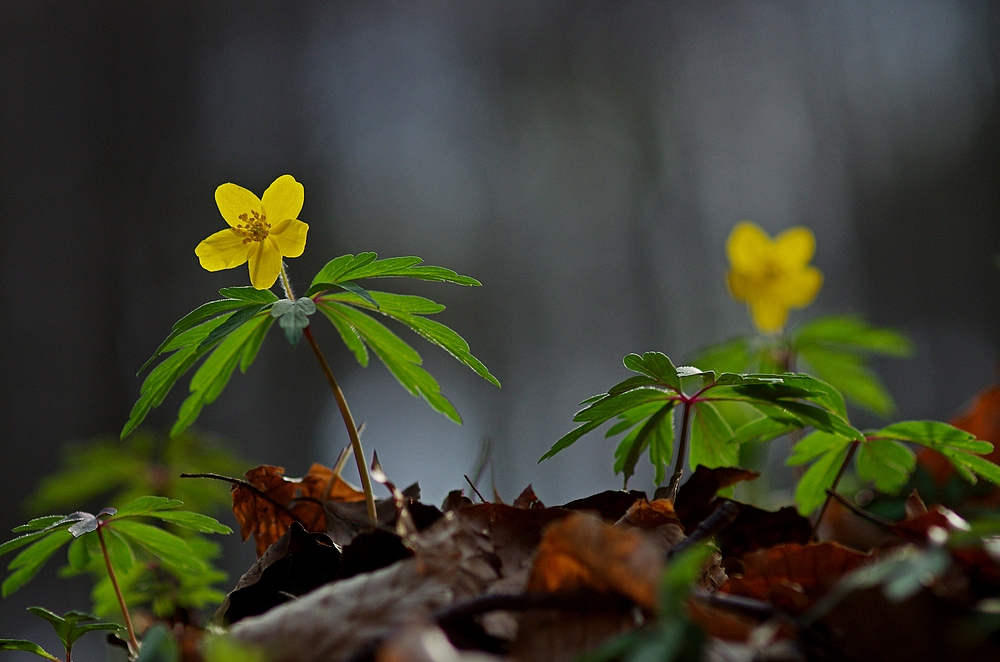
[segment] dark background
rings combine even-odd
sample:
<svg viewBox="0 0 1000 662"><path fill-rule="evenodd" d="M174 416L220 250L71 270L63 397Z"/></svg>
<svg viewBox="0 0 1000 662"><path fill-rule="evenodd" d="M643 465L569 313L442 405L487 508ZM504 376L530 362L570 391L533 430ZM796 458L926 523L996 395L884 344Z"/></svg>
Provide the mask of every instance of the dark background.
<svg viewBox="0 0 1000 662"><path fill-rule="evenodd" d="M398 285L448 304L440 319L457 329L505 386L499 391L421 340L413 341L467 422L459 428L406 394L379 363L361 371L325 324L316 328L358 418L367 422L365 441L398 483L420 480L430 501L438 501L471 470L483 437L493 439L497 490L509 500L530 481L544 502L557 503L620 484L611 470L612 445L595 435L541 466L535 460L569 427L578 402L623 377L622 355L656 348L680 360L698 347L751 329L744 309L726 295L724 241L734 222L749 218L773 233L800 223L814 229L826 285L815 303L791 321L844 311L909 332L918 350L911 360L878 363L906 418L946 418L993 378L999 337L995 256L1000 250L1000 10L990 2L789 3L543 2L334 3L330 2L55 2L0 0L0 370L3 480L0 531L22 522L21 500L54 464L61 443L119 431L140 389L135 372L178 318L225 286L248 284L246 268L210 274L199 268L193 246L224 225L212 199L216 185L231 180L259 193L280 174L291 173L306 187L302 219L311 225L305 256L288 263L301 288L327 260L344 253L412 254L481 279L484 288ZM313 459L330 462L347 439L318 369L305 346L293 350L274 332L247 376L238 375L197 425L225 437L246 456L303 473ZM59 609L86 607L86 582L56 584L51 568L39 582L0 604L1 636L50 636L22 613L28 603ZM146 422L169 428L187 381ZM230 571L242 572L253 553L236 546ZM633 485L649 488L648 468Z"/></svg>

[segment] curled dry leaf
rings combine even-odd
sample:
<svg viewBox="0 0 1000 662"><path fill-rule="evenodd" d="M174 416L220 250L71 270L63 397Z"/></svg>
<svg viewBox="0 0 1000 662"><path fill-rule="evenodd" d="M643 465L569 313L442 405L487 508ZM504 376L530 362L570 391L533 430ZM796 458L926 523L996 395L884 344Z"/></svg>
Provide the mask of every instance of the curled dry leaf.
<svg viewBox="0 0 1000 662"><path fill-rule="evenodd" d="M646 539L654 544L661 553L665 554L685 537L683 528L674 511L672 502L668 499L658 499L651 502L645 499L641 499L634 502L615 526L619 528L636 528L642 530L646 533Z"/></svg>
<svg viewBox="0 0 1000 662"><path fill-rule="evenodd" d="M232 486L233 512L240 525L242 540L254 535L257 555L261 556L269 546L279 539L293 522L299 522L307 531L323 532L326 528L325 502L351 502L364 500L364 495L346 482L330 468L314 463L306 475L298 479L285 477L283 467L262 465L249 470L245 475L246 480L253 488L238 484Z"/></svg>
<svg viewBox="0 0 1000 662"><path fill-rule="evenodd" d="M556 508L534 509L522 509L498 503L485 503L463 508L453 513L472 530L480 532L489 537L494 547L494 551L501 561L501 575L505 577L512 575L528 567L542 536L542 529L549 523L571 515L571 511Z"/></svg>
<svg viewBox="0 0 1000 662"><path fill-rule="evenodd" d="M527 509L545 509L544 505L534 492L532 486L529 484L515 500L512 505L516 508Z"/></svg>
<svg viewBox="0 0 1000 662"><path fill-rule="evenodd" d="M863 554L844 547L836 543L826 542L817 544L787 544L756 551L741 558L742 574L731 577L719 590L726 593L768 601L781 611L792 614L799 614L806 610L828 591L840 577L872 559L871 554Z"/></svg>
<svg viewBox="0 0 1000 662"><path fill-rule="evenodd" d="M630 598L638 604L650 610L655 610L658 584L664 565L662 551L638 530L612 527L591 516L577 513L548 526L540 543L526 590L550 592L589 588L599 591L615 591Z"/></svg>
<svg viewBox="0 0 1000 662"><path fill-rule="evenodd" d="M563 509L593 514L604 520L615 522L622 518L635 501L646 498L645 492L634 490L627 491L617 490L608 490L591 496L569 502L562 506Z"/></svg>
<svg viewBox="0 0 1000 662"><path fill-rule="evenodd" d="M678 517L682 523L686 533L690 533L702 521L714 512L716 506L713 503L719 490L735 485L741 482L754 480L760 476L759 472L752 471L738 467L721 467L712 469L699 465L691 476L679 489L674 507Z"/></svg>

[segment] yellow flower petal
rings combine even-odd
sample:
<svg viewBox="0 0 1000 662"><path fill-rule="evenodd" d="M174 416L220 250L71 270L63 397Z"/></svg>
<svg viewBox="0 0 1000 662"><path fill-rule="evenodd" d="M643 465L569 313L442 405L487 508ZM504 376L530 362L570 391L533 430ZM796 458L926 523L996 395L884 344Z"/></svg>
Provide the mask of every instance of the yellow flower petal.
<svg viewBox="0 0 1000 662"><path fill-rule="evenodd" d="M731 296L738 301L747 301L752 292L755 281L744 274L733 271L727 272L727 283Z"/></svg>
<svg viewBox="0 0 1000 662"><path fill-rule="evenodd" d="M281 256L273 240L269 236L262 242L252 242L254 247L249 256L249 267L251 284L258 290L268 289L273 286L279 276L281 265Z"/></svg>
<svg viewBox="0 0 1000 662"><path fill-rule="evenodd" d="M269 235L275 242L281 256L293 258L298 257L303 253L306 242L307 233L309 225L296 219L288 219L281 222L271 229Z"/></svg>
<svg viewBox="0 0 1000 662"><path fill-rule="evenodd" d="M787 320L789 311L787 306L783 305L771 298L762 297L752 300L749 305L752 319L759 330L765 333L773 333L781 330Z"/></svg>
<svg viewBox="0 0 1000 662"><path fill-rule="evenodd" d="M272 226L289 219L296 219L301 211L304 200L304 187L290 175L285 174L276 179L263 194L263 205L268 221Z"/></svg>
<svg viewBox="0 0 1000 662"><path fill-rule="evenodd" d="M802 270L797 270L788 274L775 284L775 293L785 305L795 308L801 308L810 304L816 297L823 283L822 273L816 267L810 266Z"/></svg>
<svg viewBox="0 0 1000 662"><path fill-rule="evenodd" d="M213 234L198 244L195 251L202 267L209 271L217 271L239 266L247 261L251 246L243 243L243 237L238 234L231 229L225 229Z"/></svg>
<svg viewBox="0 0 1000 662"><path fill-rule="evenodd" d="M773 243L770 237L757 225L748 221L742 221L735 225L728 238L726 248L728 258L733 271L745 273L757 273L765 269L773 250Z"/></svg>
<svg viewBox="0 0 1000 662"><path fill-rule="evenodd" d="M232 183L226 183L221 185L216 189L215 198L219 209L223 217L232 228L244 222L239 216L253 211L262 213L263 207L261 202L256 195L244 188Z"/></svg>
<svg viewBox="0 0 1000 662"><path fill-rule="evenodd" d="M775 238L775 258L785 269L800 269L809 263L815 253L815 236L807 227L797 226L784 231Z"/></svg>

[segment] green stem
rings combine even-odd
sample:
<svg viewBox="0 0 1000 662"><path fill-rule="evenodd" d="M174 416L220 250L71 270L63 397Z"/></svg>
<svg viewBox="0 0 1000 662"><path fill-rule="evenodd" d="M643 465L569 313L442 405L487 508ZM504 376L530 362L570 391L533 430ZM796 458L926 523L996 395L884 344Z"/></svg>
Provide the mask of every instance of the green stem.
<svg viewBox="0 0 1000 662"><path fill-rule="evenodd" d="M827 496L812 528L811 536L811 540L816 540L819 527L828 508L839 483L849 464L859 444L859 440L854 440L850 446L847 454L827 494Z"/></svg>
<svg viewBox="0 0 1000 662"><path fill-rule="evenodd" d="M675 469L668 485L668 497L671 501L675 501L679 487L680 481L683 475L683 469L685 457L687 450L687 437L688 423L691 406L691 402L683 401L684 411L680 431L680 435L678 446L677 458L675 464Z"/></svg>
<svg viewBox="0 0 1000 662"><path fill-rule="evenodd" d="M112 565L109 556L103 534L103 526L99 524L97 530L98 537L108 574L120 607L125 623L128 634L133 657L137 656L139 649L139 645L136 638L132 622ZM69 656L69 652L67 649L67 660Z"/></svg>
<svg viewBox="0 0 1000 662"><path fill-rule="evenodd" d="M377 515L371 481L357 428L347 402L326 360L314 338L310 327L305 327L303 333L313 350L319 362L333 393L348 431L362 484L365 498L368 516L372 523L377 525Z"/></svg>
<svg viewBox="0 0 1000 662"><path fill-rule="evenodd" d="M350 438L360 477L365 498L367 513L369 518L374 525L378 523L373 490L360 439L357 426L350 411L347 401L312 333L311 328L307 326L303 333L314 352L326 377L339 408ZM283 262L280 271L283 288L288 299L294 301L295 297Z"/></svg>

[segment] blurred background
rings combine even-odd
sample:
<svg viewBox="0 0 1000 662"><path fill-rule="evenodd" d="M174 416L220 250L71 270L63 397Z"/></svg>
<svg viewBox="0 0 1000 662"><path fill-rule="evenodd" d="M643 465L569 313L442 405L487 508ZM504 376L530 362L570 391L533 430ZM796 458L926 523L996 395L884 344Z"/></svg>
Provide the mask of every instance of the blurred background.
<svg viewBox="0 0 1000 662"><path fill-rule="evenodd" d="M406 393L379 362L362 370L322 321L316 330L358 419L367 423L363 440L398 484L420 481L427 501L438 502L474 469L483 439L491 439L495 487L508 502L529 482L548 505L621 485L611 471L613 444L595 433L541 466L537 458L569 428L578 402L628 375L620 361L627 352L660 349L680 363L700 347L752 329L744 307L727 297L724 238L737 220L751 219L772 233L800 223L813 229L826 282L815 304L792 315L791 326L822 314L849 313L907 332L916 343L913 358L876 363L898 402L899 418L949 418L977 390L993 382L1000 336L997 296L1000 291L1000 7L990 2L677 3L673 2L187 2L153 3L0 0L0 317L1 531L24 521L23 499L56 464L62 443L120 431L142 383L135 374L176 320L224 287L249 283L245 267L211 274L200 269L193 247L224 224L212 198L217 185L231 180L259 194L280 174L291 173L305 186L306 253L288 265L299 288L331 257L372 249L382 256L415 255L480 279L483 288L390 282L399 291L423 294L449 306L438 318L458 330L504 386L497 390L421 339L408 336L466 421L460 428ZM308 348L293 349L275 331L247 376L238 374L197 424L254 462L276 463L301 476L313 460L331 463L348 437ZM62 610L87 606L87 581L58 584L53 562L38 581L0 604L1 637L51 637L22 610L31 603ZM168 429L186 389L187 379L145 422L152 429ZM252 548L232 540L226 546L233 581L253 560ZM631 484L651 491L648 467ZM859 413L859 426L879 423Z"/></svg>

